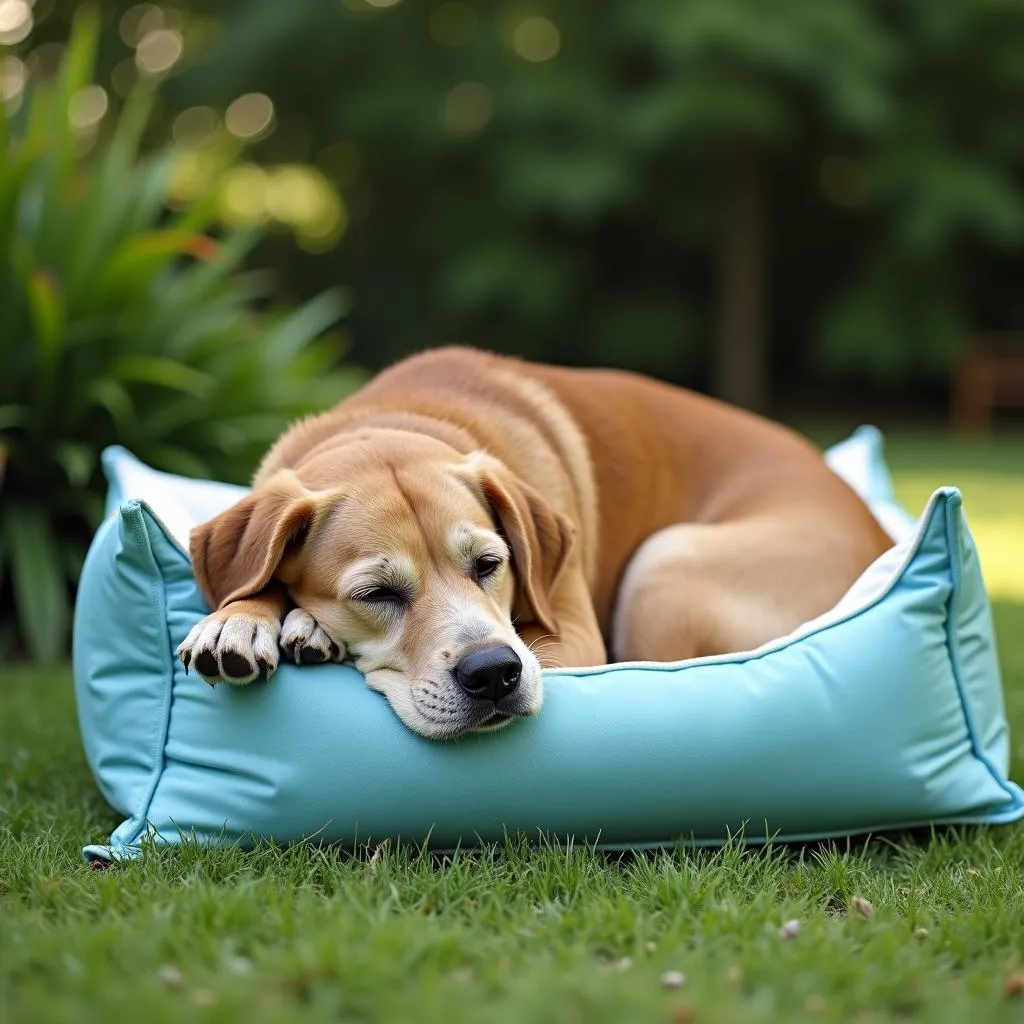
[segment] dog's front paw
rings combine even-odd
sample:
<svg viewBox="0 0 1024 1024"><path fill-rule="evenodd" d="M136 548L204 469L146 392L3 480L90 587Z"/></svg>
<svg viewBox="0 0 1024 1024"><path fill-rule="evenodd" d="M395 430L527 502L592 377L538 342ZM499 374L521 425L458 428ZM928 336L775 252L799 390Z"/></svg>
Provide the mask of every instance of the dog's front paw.
<svg viewBox="0 0 1024 1024"><path fill-rule="evenodd" d="M344 660L346 653L345 647L335 642L309 613L299 608L295 608L286 615L281 631L280 646L287 658L297 664L317 664L329 661L339 662Z"/></svg>
<svg viewBox="0 0 1024 1024"><path fill-rule="evenodd" d="M227 614L222 610L203 619L193 628L176 651L187 673L191 667L211 686L220 681L241 685L269 677L279 665L278 640L281 630L280 622L241 614Z"/></svg>

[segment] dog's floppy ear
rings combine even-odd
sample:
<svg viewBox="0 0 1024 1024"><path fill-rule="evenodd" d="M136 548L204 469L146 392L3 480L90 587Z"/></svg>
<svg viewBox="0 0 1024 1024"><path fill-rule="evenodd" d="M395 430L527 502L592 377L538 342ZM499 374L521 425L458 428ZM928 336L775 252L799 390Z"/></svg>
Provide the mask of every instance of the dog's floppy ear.
<svg viewBox="0 0 1024 1024"><path fill-rule="evenodd" d="M550 594L567 560L575 541L575 527L567 517L553 509L540 493L521 480L499 461L488 456L477 456L473 460L477 468L479 486L511 549L518 586L514 615L525 622L535 621L553 635L559 634L558 624L550 603Z"/></svg>
<svg viewBox="0 0 1024 1024"><path fill-rule="evenodd" d="M219 515L193 529L190 538L190 556L195 576L201 591L211 608L216 609L230 602L252 596L267 586L283 559L304 540L317 512L314 494L306 489L290 471L284 471Z"/></svg>

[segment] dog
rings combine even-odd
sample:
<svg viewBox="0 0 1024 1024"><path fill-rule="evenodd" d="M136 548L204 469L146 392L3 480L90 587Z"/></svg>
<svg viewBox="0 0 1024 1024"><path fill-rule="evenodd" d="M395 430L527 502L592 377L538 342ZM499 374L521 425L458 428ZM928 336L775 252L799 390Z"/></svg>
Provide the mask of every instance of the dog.
<svg viewBox="0 0 1024 1024"><path fill-rule="evenodd" d="M428 350L392 366L330 411L296 422L272 447L257 470L250 495L192 532L189 551L198 585L214 612L196 625L178 649L180 660L207 680L243 684L272 675L282 656L297 663L351 661L412 731L434 740L499 729L542 708L542 667L594 666L613 661L671 661L754 649L828 610L891 541L858 496L829 468L811 442L776 423L691 391L618 370L561 368L458 347Z"/></svg>

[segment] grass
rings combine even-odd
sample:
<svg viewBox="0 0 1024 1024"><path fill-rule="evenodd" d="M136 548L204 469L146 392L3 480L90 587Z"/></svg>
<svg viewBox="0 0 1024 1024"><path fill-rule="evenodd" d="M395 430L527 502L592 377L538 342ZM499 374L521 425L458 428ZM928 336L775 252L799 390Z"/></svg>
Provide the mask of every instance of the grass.
<svg viewBox="0 0 1024 1024"><path fill-rule="evenodd" d="M352 856L309 846L242 853L185 847L104 872L92 872L78 859L81 844L106 837L118 820L96 791L81 754L67 669L5 668L0 686L0 1020L28 1022L111 1020L379 1021L732 1022L854 1021L1005 1022L1024 1020L1024 999L1006 995L1007 982L1024 970L1024 826L769 850L612 856L578 848L530 848L513 840L498 849L441 860L414 850L384 850ZM903 500L919 507L934 484L962 480L973 524L1020 520L1022 445L1015 460L983 448L967 453L899 438L890 451ZM995 608L1013 738L1013 776L1024 782L1024 602L1001 596ZM987 571L1017 559L995 530L981 552ZM685 973L684 987L666 990L659 981L666 970ZM779 927L789 919L801 922L796 937L782 938ZM869 917L856 910L858 898L874 906ZM1010 566L1024 579L1024 558Z"/></svg>

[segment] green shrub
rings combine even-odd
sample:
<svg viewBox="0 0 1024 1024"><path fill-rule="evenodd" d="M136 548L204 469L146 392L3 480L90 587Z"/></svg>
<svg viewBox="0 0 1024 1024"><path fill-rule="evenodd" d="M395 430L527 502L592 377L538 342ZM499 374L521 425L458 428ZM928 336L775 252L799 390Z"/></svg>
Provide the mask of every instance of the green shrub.
<svg viewBox="0 0 1024 1024"><path fill-rule="evenodd" d="M174 472L243 482L274 437L294 418L336 402L359 381L356 371L337 369L342 339L323 334L343 313L339 295L325 294L294 312L256 311L252 301L266 297L267 278L240 268L256 237L242 233L217 241L203 233L213 211L202 203L175 214L164 203L172 153L138 154L154 97L152 89L133 95L84 157L82 133L69 122L69 104L90 83L98 24L88 11L78 17L59 73L51 83L30 85L17 111L0 118L0 490L0 657L19 647L43 661L66 653L70 601L89 537L102 516L101 449L119 442L154 466Z"/></svg>

